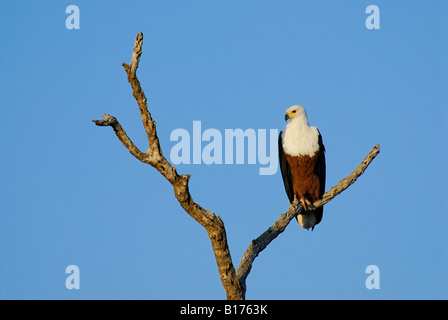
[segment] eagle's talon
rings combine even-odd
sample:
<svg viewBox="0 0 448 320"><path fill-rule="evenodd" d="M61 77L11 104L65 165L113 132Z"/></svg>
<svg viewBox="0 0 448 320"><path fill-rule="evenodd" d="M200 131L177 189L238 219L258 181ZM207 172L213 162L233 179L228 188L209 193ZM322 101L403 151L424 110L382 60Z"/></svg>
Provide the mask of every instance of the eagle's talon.
<svg viewBox="0 0 448 320"><path fill-rule="evenodd" d="M307 199L305 199L305 201L307 208L306 210L308 211L312 211L316 209L314 205Z"/></svg>
<svg viewBox="0 0 448 320"><path fill-rule="evenodd" d="M302 206L304 210L305 211L309 211L308 204L307 205L307 200L301 199L300 198L300 203ZM308 202L309 204L309 201Z"/></svg>

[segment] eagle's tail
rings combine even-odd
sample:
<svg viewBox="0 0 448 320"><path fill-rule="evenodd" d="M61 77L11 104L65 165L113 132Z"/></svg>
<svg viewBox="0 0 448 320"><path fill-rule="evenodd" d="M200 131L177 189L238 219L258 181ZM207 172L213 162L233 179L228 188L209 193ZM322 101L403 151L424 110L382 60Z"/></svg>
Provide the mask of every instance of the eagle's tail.
<svg viewBox="0 0 448 320"><path fill-rule="evenodd" d="M323 207L320 207L314 210L308 210L303 213L297 215L296 217L298 222L300 226L308 230L311 228L312 231L316 225L322 220L323 212Z"/></svg>

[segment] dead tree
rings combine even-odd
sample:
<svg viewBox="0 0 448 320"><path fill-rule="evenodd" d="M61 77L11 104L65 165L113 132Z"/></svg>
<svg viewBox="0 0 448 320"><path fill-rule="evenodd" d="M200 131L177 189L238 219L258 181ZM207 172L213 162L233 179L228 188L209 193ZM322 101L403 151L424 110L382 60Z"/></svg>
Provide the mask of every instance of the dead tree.
<svg viewBox="0 0 448 320"><path fill-rule="evenodd" d="M221 218L193 201L188 186L190 175L186 174L179 175L163 154L156 131L156 124L147 108L147 100L137 77L136 73L142 52L143 34L139 33L136 38L132 58L130 64L122 64L132 88L133 95L137 102L148 139L149 147L146 152L142 152L130 139L116 118L103 113L103 120L93 120L97 126L108 126L112 127L117 137L133 156L142 162L150 165L160 172L173 186L174 194L183 209L193 218L205 228L210 239L218 268L221 281L229 300L241 300L245 298L246 288L246 279L251 270L253 262L260 252L266 248L279 234L283 232L291 220L302 212L303 208L297 201L293 202L285 213L281 214L277 221L262 234L250 243L236 271L234 267L228 245L225 227ZM326 204L356 181L380 151L379 145L376 145L353 172L324 194L323 198L313 203L316 208Z"/></svg>

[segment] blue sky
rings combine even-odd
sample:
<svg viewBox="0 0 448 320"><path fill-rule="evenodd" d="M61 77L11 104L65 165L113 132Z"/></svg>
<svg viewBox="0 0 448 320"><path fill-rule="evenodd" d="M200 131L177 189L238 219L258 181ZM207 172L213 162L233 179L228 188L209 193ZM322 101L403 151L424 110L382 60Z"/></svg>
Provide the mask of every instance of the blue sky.
<svg viewBox="0 0 448 320"><path fill-rule="evenodd" d="M138 75L149 101L149 108L156 122L163 153L168 156L175 143L169 139L171 132L180 127L192 132L193 121L201 121L202 129L283 129L285 109L297 103L306 106L310 123L320 129L327 150L327 190L351 172L376 143L381 145L381 153L354 185L325 206L323 220L312 233L303 229L294 221L256 260L247 281L247 299L448 299L447 204L447 159L448 2L441 1L197 1L8 1L0 2L0 247L0 299L225 299L209 240L204 229L184 212L174 197L170 184L155 170L132 157L109 128L96 127L90 120L101 118L102 112L116 116L134 142L144 151L148 146L138 110L121 63L130 61L135 35L144 32L144 47ZM226 226L231 253L236 268L250 241L266 230L289 207L279 170L275 175L259 175L260 163L235 165L177 165L178 172L191 174L190 189L194 201L221 216ZM80 8L80 30L67 30L65 8L72 3ZM380 30L367 30L365 8L372 3L380 8ZM68 290L65 285L67 265L77 265L80 270L80 290ZM380 267L380 290L368 290L365 285L368 265Z"/></svg>

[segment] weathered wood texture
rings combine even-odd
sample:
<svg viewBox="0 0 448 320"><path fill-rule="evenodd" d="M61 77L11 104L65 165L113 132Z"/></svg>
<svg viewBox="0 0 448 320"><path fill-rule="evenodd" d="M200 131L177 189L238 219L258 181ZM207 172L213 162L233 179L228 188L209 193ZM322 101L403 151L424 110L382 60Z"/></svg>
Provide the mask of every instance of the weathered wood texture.
<svg viewBox="0 0 448 320"><path fill-rule="evenodd" d="M134 49L130 65L123 63L123 66L127 74L129 83L131 84L133 95L137 102L141 114L142 120L148 139L149 147L145 153L139 150L129 138L124 130L115 117L108 115L103 115L104 120L94 120L95 124L99 126L111 126L114 130L118 138L129 151L132 155L142 162L150 165L160 172L173 186L175 196L184 210L193 218L205 228L211 241L222 284L227 294L227 299L236 300L243 298L242 293L231 258L225 229L223 221L212 212L205 209L193 201L188 186L190 175L179 175L174 167L167 161L162 152L156 130L156 123L152 118L147 106L147 100L136 75L136 71L141 57L143 40L143 34L139 33L136 38Z"/></svg>
<svg viewBox="0 0 448 320"><path fill-rule="evenodd" d="M131 85L133 95L137 102L148 140L149 147L146 152L142 152L127 135L123 128L115 117L103 114L103 120L92 120L97 126L111 126L117 137L133 156L142 162L150 165L160 172L171 184L176 198L182 207L188 214L205 228L210 239L218 268L219 275L228 300L240 300L245 298L246 287L245 282L250 271L254 260L263 249L283 231L289 223L302 209L301 205L296 202L292 203L287 212L281 215L279 219L266 231L256 239L251 242L242 259L237 273L235 270L228 245L226 231L222 219L193 201L188 185L190 175L183 174L179 175L175 169L164 156L160 145L156 130L156 123L152 118L147 106L147 100L136 74L142 52L143 34L139 33L136 38L133 53L130 64L123 63L122 65L127 74L128 80ZM353 173L341 181L324 195L323 199L313 203L317 207L323 205L347 188L360 176L379 152L379 145L374 148Z"/></svg>

